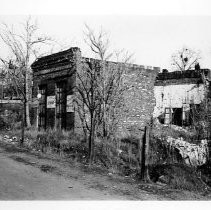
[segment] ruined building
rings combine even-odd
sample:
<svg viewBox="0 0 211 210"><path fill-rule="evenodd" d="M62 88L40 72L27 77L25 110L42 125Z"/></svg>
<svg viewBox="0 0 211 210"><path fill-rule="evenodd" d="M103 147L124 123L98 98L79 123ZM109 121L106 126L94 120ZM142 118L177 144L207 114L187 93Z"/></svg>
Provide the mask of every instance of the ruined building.
<svg viewBox="0 0 211 210"><path fill-rule="evenodd" d="M69 48L71 49L40 58L32 64L33 76L33 98L34 114L38 109L38 114L37 123L40 128L55 128L72 130L77 131L80 127L80 123L78 119L74 104L74 97L76 97L75 86L77 82L76 72L80 70L86 62L97 62L97 60L85 58L81 56L81 52L79 48ZM145 68L144 66L134 65L126 65L126 73L124 76L124 84L127 88L127 89L124 95L124 103L127 108L127 112L124 113L121 123L123 129L130 130L133 125L137 125L143 128L145 124L150 121L155 104L154 92L153 91L155 78L160 68ZM111 61L106 63L110 65Z"/></svg>
<svg viewBox="0 0 211 210"><path fill-rule="evenodd" d="M154 117L158 117L161 123L169 124L173 124L181 126L191 125L192 121L193 111L199 107L202 102L207 98L209 103L210 93L210 82L211 74L209 69L201 69L199 70L189 70L181 72L182 71L169 72L165 70L161 73L158 74L156 79L154 91L155 96L156 100L156 106L154 110Z"/></svg>
<svg viewBox="0 0 211 210"><path fill-rule="evenodd" d="M190 140L194 141L194 143L187 142L183 137L173 138L169 132L166 140L168 145L172 148L176 148L184 160L186 164L194 166L205 164L211 153L211 144L210 140L211 132L211 84L211 71L208 69L197 69L193 70L169 72L165 70L157 75L154 91L156 100L156 104L153 115L162 123L168 125L173 129L185 131ZM186 126L194 129L185 129ZM194 133L194 139L190 139L192 138ZM178 126L182 126L184 128L178 127ZM177 126L171 126L176 124Z"/></svg>

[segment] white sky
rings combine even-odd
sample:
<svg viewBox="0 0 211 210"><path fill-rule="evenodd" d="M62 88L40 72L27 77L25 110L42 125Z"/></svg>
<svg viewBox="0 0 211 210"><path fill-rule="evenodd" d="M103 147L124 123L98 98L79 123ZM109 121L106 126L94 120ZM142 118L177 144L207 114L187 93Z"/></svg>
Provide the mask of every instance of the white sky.
<svg viewBox="0 0 211 210"><path fill-rule="evenodd" d="M70 46L77 46L81 48L83 55L90 56L84 43L83 38L84 22L97 31L102 27L108 33L111 44L111 48L119 49L123 48L134 54L135 63L142 65L157 66L163 68L170 68L170 60L172 53L186 46L195 50L200 50L202 59L200 63L203 68L211 68L211 4L206 0L187 0L169 1L165 0L155 1L150 0L146 1L138 1L134 0L128 1L111 0L103 1L96 0L84 1L78 0L73 4L66 0L53 1L47 0L43 1L21 0L18 1L6 0L0 8L0 22L4 22L16 26L26 18L29 14L37 18L41 34L46 34ZM0 41L0 55L7 53L1 41Z"/></svg>

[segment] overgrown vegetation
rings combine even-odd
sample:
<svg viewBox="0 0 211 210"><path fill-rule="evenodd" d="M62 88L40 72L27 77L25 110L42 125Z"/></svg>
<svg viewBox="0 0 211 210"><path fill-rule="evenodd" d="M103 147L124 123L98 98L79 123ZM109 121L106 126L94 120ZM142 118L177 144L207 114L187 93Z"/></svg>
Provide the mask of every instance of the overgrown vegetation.
<svg viewBox="0 0 211 210"><path fill-rule="evenodd" d="M199 174L195 169L183 164L158 164L154 165L151 165L150 170L150 175L152 180L155 181L159 181L168 184L171 188L183 190L198 191L205 191L209 188L208 187L203 181L199 175Z"/></svg>
<svg viewBox="0 0 211 210"><path fill-rule="evenodd" d="M84 59L84 65L80 72L77 72L77 96L75 100L77 105L76 109L81 121L84 131L84 135L76 135L75 133L62 130L37 130L37 128L30 127L29 112L26 108L30 99L30 93L31 71L29 65L29 57L35 43L43 44L48 40L47 37L33 41L32 36L37 29L36 25L32 24L28 20L26 27L26 31L31 38L26 43L27 57L21 57L23 53L18 49L16 45L21 46L18 48L23 48L16 38L16 36L7 28L6 35L1 37L9 46L14 54L14 58L8 61L1 59L6 69L8 84L15 83L15 90L21 99L24 105L22 121L22 127L20 123L21 117L17 113L10 111L5 115L0 115L0 127L9 130L7 133L11 138L15 136L19 139L25 139L25 147L45 153L57 154L63 157L67 156L81 163L93 163L103 167L111 173L119 173L128 176L137 175L140 171L140 159L144 159L143 164L145 167L145 158L149 167L149 178L155 182L159 181L171 186L172 188L179 189L203 191L207 187L204 182L210 184L209 170L208 166L199 167L198 171L194 168L187 167L184 163L179 152L175 149L173 150L162 140L169 136L176 138L182 137L185 141L203 138L195 134L204 135L207 127L200 124L207 117L207 113L201 115L202 111L193 115L198 119L203 120L196 120L194 125L196 132L189 132L182 129L178 130L171 127L167 127L156 125L151 131L151 135L150 145L144 141L130 136L124 139L119 139L114 135L119 121L121 117L118 110L122 108L121 106L124 89L121 84L126 69L125 64L130 60L131 56L126 54L122 60L121 58L122 63L107 63L112 55L108 50L108 39L104 39L105 34L101 31L98 36L87 26L86 41L98 60ZM182 71L190 69L192 65L197 63L198 59L194 59L189 65L190 58L187 57L186 53L191 53L185 49L178 55L181 62L181 67L174 56L175 65ZM142 141L142 148L150 148L146 157L145 150L141 154L139 146ZM116 53L117 61L120 61L120 53ZM29 126L24 131L25 120ZM14 41L10 45L10 39Z"/></svg>
<svg viewBox="0 0 211 210"><path fill-rule="evenodd" d="M205 183L210 184L210 180L208 171L204 166L197 169L189 167L183 164L183 162L180 158L179 153L175 152L171 152L166 144L158 138L154 138L150 140L149 163L149 175L152 182L161 182L175 189L180 189L198 191L206 191L208 188ZM87 164L89 155L87 144L83 136L73 134L72 132L51 130L45 131L41 130L39 131L35 128L31 128L25 130L25 146L30 149L39 151L45 153L55 154L59 155L63 158L67 157L81 164ZM122 175L136 177L138 174L138 164L136 155L137 151L136 139L131 137L126 140L113 139L109 141L95 141L95 156L93 164L105 170L109 173L117 173ZM21 130L14 130L16 129L5 132L11 137L21 138Z"/></svg>
<svg viewBox="0 0 211 210"><path fill-rule="evenodd" d="M21 122L21 114L16 111L18 110L5 110L3 113L1 110L0 115L0 130L4 129L9 130L13 129L20 124L17 122Z"/></svg>
<svg viewBox="0 0 211 210"><path fill-rule="evenodd" d="M74 134L74 133L62 130L58 131L50 129L46 131L42 130L38 131L36 128L32 127L26 129L25 134L25 147L42 152L47 153L57 154L63 157L71 157L77 161L81 162L88 162L89 152L88 146L83 136ZM103 167L109 171L115 173L121 173L129 175L131 171L135 172L136 164L134 156L129 152L130 148L129 144L122 143L122 145L119 144L119 139L113 139L106 141L99 141L95 142L95 151L94 163ZM21 129L14 129L9 131L5 131L4 134L6 134L11 138L15 136L17 139L21 138Z"/></svg>
<svg viewBox="0 0 211 210"><path fill-rule="evenodd" d="M210 178L209 173L210 171L209 162L204 165L196 167L193 167L186 165L184 160L177 149L170 146L165 139L170 136L176 139L182 137L184 140L192 143L195 138L195 132L188 132L183 129L179 130L169 127L164 126L160 124L156 124L153 128L153 134L150 143L150 151L149 155L150 161L150 176L152 181L157 182L157 181L162 182L175 189L180 189L198 191L207 191L211 187L210 183ZM198 143L198 140L193 142Z"/></svg>

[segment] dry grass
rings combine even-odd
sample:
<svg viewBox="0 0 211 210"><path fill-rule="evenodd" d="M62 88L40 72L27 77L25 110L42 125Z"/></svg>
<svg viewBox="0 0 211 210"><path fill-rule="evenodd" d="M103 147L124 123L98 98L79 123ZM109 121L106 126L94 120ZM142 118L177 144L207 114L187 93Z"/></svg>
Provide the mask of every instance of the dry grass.
<svg viewBox="0 0 211 210"><path fill-rule="evenodd" d="M152 165L150 168L150 177L155 181L159 181L159 177L161 177L161 176L165 177L166 182L171 188L176 189L194 191L200 191L200 192L208 190L208 186L204 183L200 177L198 172L194 169L186 165L180 164L163 164L161 165Z"/></svg>
<svg viewBox="0 0 211 210"><path fill-rule="evenodd" d="M206 187L199 177L197 172L193 169L181 164L176 164L166 146L162 141L155 137L154 140L150 142L150 176L153 181L157 182L160 176L165 176L168 181L169 186L174 189L180 189L194 191L203 191ZM88 145L86 141L84 141L83 137L75 135L73 132L49 130L47 132L43 131L39 131L34 128L30 129L26 129L25 134L25 146L45 152L50 152L59 154L62 150L62 155L68 157L77 162L83 163L87 163L88 157ZM130 153L130 148L128 144L119 145L119 140L98 141L95 145L95 160L94 164L103 169L103 168L112 173L119 173L122 175L132 176L136 174L138 169L136 163L131 161L133 159ZM14 130L9 132L10 137L21 135L21 130ZM122 149L121 153L118 152Z"/></svg>

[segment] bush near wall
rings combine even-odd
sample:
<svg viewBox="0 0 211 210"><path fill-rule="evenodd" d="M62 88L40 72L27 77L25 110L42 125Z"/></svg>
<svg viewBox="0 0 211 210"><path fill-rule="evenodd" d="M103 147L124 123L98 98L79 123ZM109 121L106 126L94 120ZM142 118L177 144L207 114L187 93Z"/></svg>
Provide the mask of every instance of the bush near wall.
<svg viewBox="0 0 211 210"><path fill-rule="evenodd" d="M13 129L16 125L17 123L21 121L21 116L19 112L20 111L12 110L3 110L2 112L1 110L0 117L0 130L5 129Z"/></svg>

